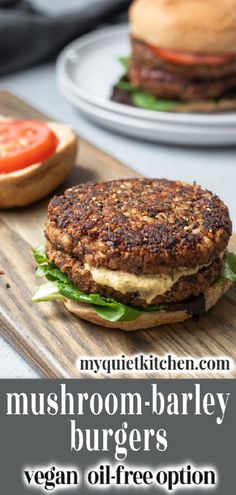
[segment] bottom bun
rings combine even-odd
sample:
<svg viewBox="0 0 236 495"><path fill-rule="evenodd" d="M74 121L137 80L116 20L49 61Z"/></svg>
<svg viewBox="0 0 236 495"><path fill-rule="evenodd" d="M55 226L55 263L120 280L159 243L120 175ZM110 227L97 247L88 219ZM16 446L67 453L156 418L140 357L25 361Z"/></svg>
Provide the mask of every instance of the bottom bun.
<svg viewBox="0 0 236 495"><path fill-rule="evenodd" d="M211 113L218 112L231 111L236 109L236 98L224 97L218 100L213 100L195 101L183 103L183 104L176 107L175 112L180 113Z"/></svg>
<svg viewBox="0 0 236 495"><path fill-rule="evenodd" d="M132 331L152 328L167 324L171 324L184 321L192 317L191 313L185 308L166 312L165 311L149 312L142 313L136 320L120 322L111 322L99 316L92 306L87 304L80 303L67 299L64 302L67 309L72 313L82 319L107 328L120 329L126 331ZM213 286L206 291L204 295L205 297L205 304L206 312L217 303L217 302L226 292L232 284L231 282L227 281L219 286Z"/></svg>

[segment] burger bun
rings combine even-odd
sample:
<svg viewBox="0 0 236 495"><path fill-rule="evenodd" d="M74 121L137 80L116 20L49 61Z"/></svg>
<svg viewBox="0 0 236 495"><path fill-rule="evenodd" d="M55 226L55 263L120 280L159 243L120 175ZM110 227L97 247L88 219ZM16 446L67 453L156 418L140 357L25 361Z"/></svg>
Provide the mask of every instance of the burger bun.
<svg viewBox="0 0 236 495"><path fill-rule="evenodd" d="M167 48L184 52L219 53L236 53L236 0L219 1L217 2L210 0L135 0L130 7L130 15L131 33L133 37L158 47Z"/></svg>

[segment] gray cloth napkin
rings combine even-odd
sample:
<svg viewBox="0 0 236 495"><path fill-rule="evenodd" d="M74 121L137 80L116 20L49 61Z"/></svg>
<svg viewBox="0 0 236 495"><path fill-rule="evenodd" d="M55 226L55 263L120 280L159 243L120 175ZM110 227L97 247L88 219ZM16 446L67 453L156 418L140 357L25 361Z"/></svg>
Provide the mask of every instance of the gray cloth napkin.
<svg viewBox="0 0 236 495"><path fill-rule="evenodd" d="M37 4L26 0L0 0L0 75L4 75L22 69L44 62L55 57L64 46L72 40L94 29L100 25L106 23L115 22L118 16L126 11L132 0L101 0L87 3L83 2L79 8L79 0L77 9L72 12L70 8L67 13L64 8L58 15L55 8L53 12L48 13L40 8Z"/></svg>

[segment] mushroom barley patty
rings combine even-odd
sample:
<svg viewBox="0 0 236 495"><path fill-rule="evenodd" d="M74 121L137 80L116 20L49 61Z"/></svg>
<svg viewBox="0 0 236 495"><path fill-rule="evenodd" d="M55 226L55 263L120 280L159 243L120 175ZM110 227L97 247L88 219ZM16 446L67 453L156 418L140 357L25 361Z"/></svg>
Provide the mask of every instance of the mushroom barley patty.
<svg viewBox="0 0 236 495"><path fill-rule="evenodd" d="M191 185L177 181L140 179L128 179L95 184L89 183L80 185L67 190L64 195L53 198L49 205L45 234L47 239L46 251L49 259L82 290L87 293L96 293L106 297L111 297L120 302L133 306L146 307L161 303L175 303L204 293L220 276L224 269L224 257L231 233L232 227L227 207L217 196L195 184Z"/></svg>

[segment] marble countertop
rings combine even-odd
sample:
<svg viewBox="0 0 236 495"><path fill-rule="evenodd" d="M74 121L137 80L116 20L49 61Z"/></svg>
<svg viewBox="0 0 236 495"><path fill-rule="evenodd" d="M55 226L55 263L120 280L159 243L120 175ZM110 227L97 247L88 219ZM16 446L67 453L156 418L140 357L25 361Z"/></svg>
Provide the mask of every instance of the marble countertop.
<svg viewBox="0 0 236 495"><path fill-rule="evenodd" d="M173 178L189 181L196 181L221 196L229 206L234 224L236 224L236 204L235 197L236 175L236 148L220 149L187 148L147 143L120 136L98 127L77 112L61 95L56 85L55 66L52 64L32 69L1 79L0 84L0 89L10 90L53 117L72 125L81 136L103 149L147 176ZM35 378L39 376L1 336L0 339L0 378Z"/></svg>

